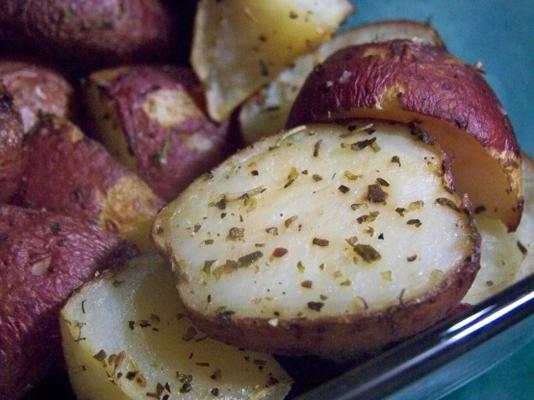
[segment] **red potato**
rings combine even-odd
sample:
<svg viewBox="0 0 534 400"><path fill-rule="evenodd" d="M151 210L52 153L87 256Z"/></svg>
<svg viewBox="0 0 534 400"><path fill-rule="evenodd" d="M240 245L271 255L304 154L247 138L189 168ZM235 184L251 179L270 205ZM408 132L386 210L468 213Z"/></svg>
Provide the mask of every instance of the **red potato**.
<svg viewBox="0 0 534 400"><path fill-rule="evenodd" d="M104 267L109 268L124 262L135 253L133 249L115 236L90 223L53 213L29 210L3 204L0 208L0 366L0 399L18 399L45 375L48 369L61 355L61 345L58 318L59 311L74 290L94 277L96 272Z"/></svg>
<svg viewBox="0 0 534 400"><path fill-rule="evenodd" d="M15 193L19 185L25 162L25 155L23 147L23 131L21 118L13 102L12 96L8 93L5 87L0 83L0 203L9 201Z"/></svg>
<svg viewBox="0 0 534 400"><path fill-rule="evenodd" d="M157 215L152 237L160 250L173 263L179 295L193 324L214 338L245 348L277 354L295 355L310 354L342 359L363 352L373 352L388 344L413 336L449 315L468 290L479 268L480 242L467 201L454 193L447 157L438 145L415 135L403 124L351 122L346 125L332 124L309 124L262 140L237 153L211 172L198 179Z"/></svg>
<svg viewBox="0 0 534 400"><path fill-rule="evenodd" d="M131 60L141 57L152 58L168 54L171 49L172 19L168 11L159 0L48 0L42 1L20 0L4 0L0 9L0 43L16 48L23 46L76 64L90 63L99 65L104 63Z"/></svg>
<svg viewBox="0 0 534 400"><path fill-rule="evenodd" d="M501 220L513 231L519 223L523 206L521 168L521 157L518 144L509 120L498 99L476 68L465 64L442 48L400 40L383 43L376 43L350 47L339 51L330 57L310 75L295 102L289 118L288 126L294 126L304 123L332 121L349 118L375 118L416 124L426 131L430 132L455 159L453 170L459 191L470 195L476 209Z"/></svg>
<svg viewBox="0 0 534 400"><path fill-rule="evenodd" d="M25 132L29 132L37 121L39 113L51 114L70 119L74 116L73 88L59 73L50 68L34 63L17 61L10 59L0 60L0 78L7 90L13 97L15 105L20 112Z"/></svg>
<svg viewBox="0 0 534 400"><path fill-rule="evenodd" d="M112 156L98 143L87 137L72 123L56 117L46 117L38 123L28 143L28 156L32 161L24 172L19 196L22 203L35 208L43 208L88 220L95 223L144 249L150 247L149 235L154 217L163 203L141 179L114 160Z"/></svg>
<svg viewBox="0 0 534 400"><path fill-rule="evenodd" d="M172 199L198 176L216 165L227 155L228 149L226 138L228 129L226 124L218 125L209 120L205 113L203 89L191 70L187 68L136 66L125 67L97 72L90 76L86 88L86 107L95 126L95 134L111 153L122 163L138 173L159 196L168 201Z"/></svg>

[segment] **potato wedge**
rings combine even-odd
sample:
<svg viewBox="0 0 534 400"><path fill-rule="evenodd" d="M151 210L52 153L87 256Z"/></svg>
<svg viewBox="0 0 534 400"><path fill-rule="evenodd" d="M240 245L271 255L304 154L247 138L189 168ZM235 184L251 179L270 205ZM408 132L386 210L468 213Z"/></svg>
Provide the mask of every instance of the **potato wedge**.
<svg viewBox="0 0 534 400"><path fill-rule="evenodd" d="M214 341L195 329L184 313L176 292L170 267L161 257L152 255L132 259L125 267L110 274L106 274L84 287L70 299L62 311L60 320L64 352L72 385L79 399L144 399L152 397L160 399L192 399L196 400L217 398L234 399L282 399L290 389L290 378L270 355L249 352ZM107 312L102 313L103 306Z"/></svg>
<svg viewBox="0 0 534 400"><path fill-rule="evenodd" d="M266 1L244 0L228 0L222 1L200 0L195 21L194 37L191 62L195 71L206 88L208 108L210 116L217 121L224 121L236 107L300 56L313 50L321 43L327 40L340 24L353 11L350 2L346 0L320 0L311 2L302 0L274 0Z"/></svg>
<svg viewBox="0 0 534 400"><path fill-rule="evenodd" d="M120 162L139 174L156 193L166 201L172 200L190 183L197 177L222 161L228 152L227 133L227 124L216 125L206 116L203 90L191 69L183 67L170 67L129 66L105 70L91 74L85 87L86 108L92 121L95 135Z"/></svg>
<svg viewBox="0 0 534 400"><path fill-rule="evenodd" d="M331 357L369 350L417 333L441 319L462 299L479 268L479 239L468 212L462 209L462 200L453 193L445 156L429 137L402 125L376 123L362 126L355 123L347 125L309 125L267 138L236 154L212 172L196 181L157 216L153 236L158 247L172 260L178 279L178 291L195 325L217 339L259 351L286 354L316 354Z"/></svg>
<svg viewBox="0 0 534 400"><path fill-rule="evenodd" d="M21 203L34 208L44 208L91 221L129 241L134 242L141 250L152 247L149 236L154 218L163 203L141 179L114 160L110 154L97 142L83 135L77 126L66 120L56 117L49 116L42 119L36 126L28 143L28 156L31 161L25 170L19 194Z"/></svg>
<svg viewBox="0 0 534 400"><path fill-rule="evenodd" d="M2 59L0 63L0 79L13 97L15 105L20 112L25 132L29 132L37 121L40 113L50 114L70 119L74 116L73 88L59 73L50 68L36 63L24 62L11 59Z"/></svg>
<svg viewBox="0 0 534 400"><path fill-rule="evenodd" d="M26 160L26 156L23 145L24 133L22 122L20 115L14 104L12 96L0 82L0 204L9 201L17 191L19 186Z"/></svg>
<svg viewBox="0 0 534 400"><path fill-rule="evenodd" d="M480 233L482 242L481 249L481 268L463 301L472 304L476 304L488 298L534 272L534 160L527 155L523 154L523 168L525 205L521 222L516 232L508 232L505 226L499 220L493 220L483 216L477 216L476 221L477 227Z"/></svg>
<svg viewBox="0 0 534 400"><path fill-rule="evenodd" d="M305 123L324 122L347 118L375 118L406 123L417 123L425 130L431 133L454 159L453 170L459 193L468 193L475 207L491 217L501 219L510 230L515 230L520 221L523 201L522 196L521 161L519 147L509 120L498 99L477 69L464 63L441 48L425 44L396 40L391 42L359 45L340 50L329 58L309 76L295 103L290 115L288 125L295 126Z"/></svg>
<svg viewBox="0 0 534 400"><path fill-rule="evenodd" d="M91 66L122 61L159 58L171 50L172 18L160 0L87 0L73 2L69 0L46 0L42 1L20 0L4 0L0 9L0 44L4 47L17 49L27 48L61 60L67 64L85 68Z"/></svg>
<svg viewBox="0 0 534 400"><path fill-rule="evenodd" d="M19 399L47 373L48 369L61 358L61 347L59 336L58 314L67 299L74 290L94 277L95 273L105 268L111 268L124 262L135 254L132 248L112 234L103 230L91 223L57 214L5 205L0 206L0 399Z"/></svg>
<svg viewBox="0 0 534 400"><path fill-rule="evenodd" d="M439 46L444 46L442 41L437 31L427 24L410 20L390 20L366 24L335 35L331 40L324 43L314 52L301 57L289 68L281 72L277 77L244 103L239 112L239 122L243 141L249 144L263 137L279 132L285 127L291 107L306 79L315 66L321 63L329 56L340 49L348 46L374 42L381 42L396 39L407 39Z"/></svg>

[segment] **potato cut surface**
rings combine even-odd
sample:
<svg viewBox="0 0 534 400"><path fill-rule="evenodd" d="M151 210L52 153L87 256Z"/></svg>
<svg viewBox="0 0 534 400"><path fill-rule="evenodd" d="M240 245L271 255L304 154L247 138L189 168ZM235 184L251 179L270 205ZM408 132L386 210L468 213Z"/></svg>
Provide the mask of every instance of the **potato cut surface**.
<svg viewBox="0 0 534 400"><path fill-rule="evenodd" d="M64 350L72 384L79 398L106 399L144 399L148 398L171 399L282 399L290 389L290 379L277 363L268 355L249 352L211 340L192 326L178 300L170 267L158 256L149 255L134 259L113 275L109 274L83 287L80 292L71 298L61 313L61 325Z"/></svg>
<svg viewBox="0 0 534 400"><path fill-rule="evenodd" d="M440 46L444 46L438 33L430 26L421 22L406 20L391 20L372 23L347 31L338 34L311 53L298 58L293 65L283 71L272 81L244 103L239 114L239 119L243 140L247 143L252 143L261 137L277 133L284 128L292 105L307 77L314 67L319 64L336 51L347 46L373 42L380 42L395 39L408 39Z"/></svg>
<svg viewBox="0 0 534 400"><path fill-rule="evenodd" d="M210 174L200 178L160 214L156 221L154 235L157 244L172 257L177 274L180 296L190 308L205 315L236 318L243 317L264 318L275 324L284 319L315 319L348 315L363 315L409 302L428 293L448 279L473 251L468 219L461 209L461 200L448 189L448 178L443 169L444 155L437 146L422 142L420 134L400 125L359 123L344 125L315 125L303 126L261 141L233 156Z"/></svg>
<svg viewBox="0 0 534 400"><path fill-rule="evenodd" d="M343 0L321 0L312 2L305 0L272 0L268 1L238 0L212 1L204 0L199 2L195 23L195 29L192 56L192 64L197 74L206 87L209 113L217 122L227 118L234 108L263 85L267 83L300 56L313 50L321 43L327 40L352 10L350 2Z"/></svg>

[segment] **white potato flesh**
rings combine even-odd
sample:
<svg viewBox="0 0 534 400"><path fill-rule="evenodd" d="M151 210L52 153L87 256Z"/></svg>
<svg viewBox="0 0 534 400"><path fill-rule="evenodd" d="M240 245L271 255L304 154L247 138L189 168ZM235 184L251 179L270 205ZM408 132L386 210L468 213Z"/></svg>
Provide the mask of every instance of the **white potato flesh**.
<svg viewBox="0 0 534 400"><path fill-rule="evenodd" d="M409 39L439 46L443 45L437 32L431 26L416 21L402 20L392 20L369 24L337 34L329 41L323 44L314 52L301 57L289 68L284 70L272 81L244 103L239 112L240 127L244 142L250 144L262 137L277 133L284 128L292 105L307 77L314 67L322 62L337 50L353 45L358 45L371 42L381 42L396 39Z"/></svg>
<svg viewBox="0 0 534 400"><path fill-rule="evenodd" d="M201 0L198 6L195 23L193 47L191 61L194 69L206 88L208 110L211 117L219 122L226 119L235 108L248 97L286 68L298 57L311 51L328 39L341 23L353 11L350 2L346 0L271 0L267 1L247 0L227 0L223 1Z"/></svg>
<svg viewBox="0 0 534 400"><path fill-rule="evenodd" d="M69 300L61 313L60 322L65 356L72 385L79 399L145 399L149 398L168 399L283 399L290 389L290 378L270 356L246 351L209 339L203 334L194 329L183 312L183 306L179 303L172 273L169 266L157 255L134 258L129 264L112 275L108 274L85 286Z"/></svg>
<svg viewBox="0 0 534 400"><path fill-rule="evenodd" d="M509 232L501 221L481 216L476 219L478 229L482 238L481 255L481 267L470 289L462 301L467 303L476 304L488 298L525 277L534 273L534 160L523 153L523 161L522 165L524 194L524 209L520 225L515 232Z"/></svg>
<svg viewBox="0 0 534 400"><path fill-rule="evenodd" d="M443 156L437 145L425 144L410 133L410 129L403 125L355 123L351 125L310 125L264 139L230 158L209 175L199 178L158 216L154 230L156 244L172 257L178 276L178 289L187 306L206 315L231 312L233 317L281 318L317 318L377 311L418 298L444 281L471 254L472 248L467 216L459 210L461 200L447 190L442 169ZM385 204L377 202L382 196L381 191L386 193Z"/></svg>

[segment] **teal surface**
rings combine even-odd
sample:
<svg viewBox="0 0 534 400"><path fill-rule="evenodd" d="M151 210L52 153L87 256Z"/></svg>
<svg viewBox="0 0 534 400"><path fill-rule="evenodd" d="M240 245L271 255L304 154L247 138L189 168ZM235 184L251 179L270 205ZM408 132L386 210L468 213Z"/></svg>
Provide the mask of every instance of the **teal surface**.
<svg viewBox="0 0 534 400"><path fill-rule="evenodd" d="M529 154L534 155L534 0L375 0L356 0L357 14L350 18L346 27L383 19L394 19L405 18L431 22L440 33L450 52L469 63L482 61L487 72L486 78L501 100L510 117L522 148ZM510 346L510 357L476 379L445 397L446 400L497 399L534 399L534 342L521 348Z"/></svg>

